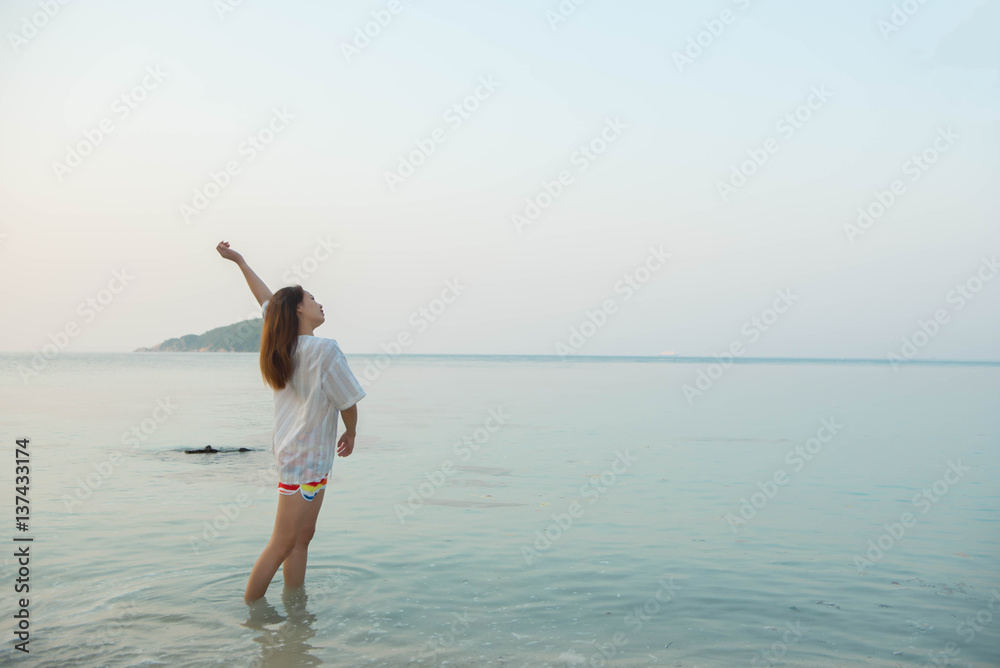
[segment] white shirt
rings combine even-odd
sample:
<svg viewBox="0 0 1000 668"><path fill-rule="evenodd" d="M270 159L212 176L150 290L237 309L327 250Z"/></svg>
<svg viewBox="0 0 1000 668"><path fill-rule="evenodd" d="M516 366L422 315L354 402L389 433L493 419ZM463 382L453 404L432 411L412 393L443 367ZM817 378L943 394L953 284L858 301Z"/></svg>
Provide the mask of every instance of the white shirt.
<svg viewBox="0 0 1000 668"><path fill-rule="evenodd" d="M366 395L348 365L347 361L336 340L299 334L294 357L294 370L291 378L284 388L274 392L274 426L272 434L272 452L275 456L280 483L299 484L318 481L330 473L335 455L339 411L347 410ZM262 305L262 314L266 314L267 300Z"/></svg>

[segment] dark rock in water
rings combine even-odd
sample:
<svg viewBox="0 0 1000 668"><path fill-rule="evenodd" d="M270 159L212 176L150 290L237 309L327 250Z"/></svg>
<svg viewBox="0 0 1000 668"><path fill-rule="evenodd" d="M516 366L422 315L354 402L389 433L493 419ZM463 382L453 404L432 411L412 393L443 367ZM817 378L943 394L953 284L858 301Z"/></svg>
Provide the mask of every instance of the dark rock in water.
<svg viewBox="0 0 1000 668"><path fill-rule="evenodd" d="M240 452L248 452L253 450L245 447L241 447L237 449L223 450L214 449L211 445L206 445L203 449L185 450L185 453L190 454L215 453Z"/></svg>

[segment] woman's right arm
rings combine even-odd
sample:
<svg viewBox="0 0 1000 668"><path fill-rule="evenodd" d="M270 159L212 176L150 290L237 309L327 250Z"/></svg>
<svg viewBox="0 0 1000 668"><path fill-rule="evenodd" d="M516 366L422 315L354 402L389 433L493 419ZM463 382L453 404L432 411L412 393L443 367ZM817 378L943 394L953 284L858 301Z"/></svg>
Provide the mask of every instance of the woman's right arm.
<svg viewBox="0 0 1000 668"><path fill-rule="evenodd" d="M217 247L217 250L223 258L230 260L237 264L240 268L254 296L261 305L266 301L271 299L273 295L266 285L249 266L239 253L230 249L228 242L222 240Z"/></svg>

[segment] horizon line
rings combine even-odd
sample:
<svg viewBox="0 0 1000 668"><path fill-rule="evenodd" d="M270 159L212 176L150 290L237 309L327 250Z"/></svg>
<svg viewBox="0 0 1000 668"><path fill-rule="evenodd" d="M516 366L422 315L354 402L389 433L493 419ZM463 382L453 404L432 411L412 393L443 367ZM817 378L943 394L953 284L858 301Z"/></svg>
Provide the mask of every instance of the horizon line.
<svg viewBox="0 0 1000 668"><path fill-rule="evenodd" d="M717 363L736 364L740 363L759 364L773 363L824 364L909 365L975 365L1000 366L1000 359L902 359L847 357L751 357L691 355L585 355L581 354L561 355L556 354L476 353L402 353L391 355L384 353L344 353L353 357L425 358L514 358L553 361L635 361L669 363ZM185 351L169 352L132 350L134 351L88 351L60 352L59 355L130 354L180 355L231 354L258 354L259 351L236 352L232 351ZM0 355L28 355L41 354L33 351L0 351Z"/></svg>

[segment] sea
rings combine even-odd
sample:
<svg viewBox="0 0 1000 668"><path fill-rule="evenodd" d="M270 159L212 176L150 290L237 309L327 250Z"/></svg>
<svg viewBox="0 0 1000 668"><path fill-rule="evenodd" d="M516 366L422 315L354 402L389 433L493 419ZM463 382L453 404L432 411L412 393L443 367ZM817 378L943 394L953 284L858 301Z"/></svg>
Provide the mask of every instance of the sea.
<svg viewBox="0 0 1000 668"><path fill-rule="evenodd" d="M28 354L0 354L0 433L7 456L2 468L6 515L0 571L2 609L0 665L37 667L384 666L634 667L851 666L1000 667L1000 363L954 362L891 364L876 360L742 360L726 365L712 358L347 355L364 386L354 453L335 460L309 552L305 586L285 589L280 568L263 600L249 607L242 598L252 566L271 535L278 498L271 443L274 393L262 382L256 353L65 353L39 363ZM186 454L209 444L223 453Z"/></svg>

